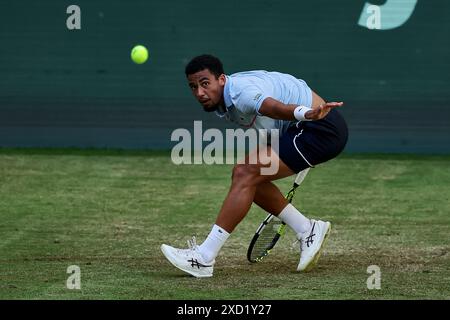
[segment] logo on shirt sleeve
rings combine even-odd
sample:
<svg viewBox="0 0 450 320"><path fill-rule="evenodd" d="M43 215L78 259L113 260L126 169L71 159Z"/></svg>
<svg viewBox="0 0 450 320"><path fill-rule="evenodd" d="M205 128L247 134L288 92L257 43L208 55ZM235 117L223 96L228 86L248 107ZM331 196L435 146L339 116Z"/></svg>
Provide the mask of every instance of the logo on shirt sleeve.
<svg viewBox="0 0 450 320"><path fill-rule="evenodd" d="M263 95L260 93L258 93L254 98L253 100L256 101Z"/></svg>

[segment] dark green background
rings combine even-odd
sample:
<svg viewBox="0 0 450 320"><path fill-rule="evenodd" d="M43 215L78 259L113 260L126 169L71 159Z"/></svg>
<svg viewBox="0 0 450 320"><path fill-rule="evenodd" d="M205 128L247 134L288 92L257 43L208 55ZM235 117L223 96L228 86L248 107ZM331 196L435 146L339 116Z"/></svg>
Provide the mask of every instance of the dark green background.
<svg viewBox="0 0 450 320"><path fill-rule="evenodd" d="M23 1L1 0L0 8L0 146L61 146L145 148L169 148L176 143L170 142L170 133L177 128L193 128L193 120L205 120L204 129L211 127L225 128L231 125L203 112L190 93L185 81L184 66L193 55L208 53L218 55L223 61L227 73L256 69L273 70L290 73L307 81L311 88L328 100L343 100L346 104L342 110L351 128L347 152L395 152L450 153L450 36L450 1L419 1L411 18L400 28L387 31L371 31L357 25L365 1L344 0L286 1L260 0L200 1ZM75 3L81 7L81 30L71 31L66 28L66 7ZM145 65L135 65L129 58L131 48L140 42L150 50L150 59ZM386 1L370 1L381 5Z"/></svg>

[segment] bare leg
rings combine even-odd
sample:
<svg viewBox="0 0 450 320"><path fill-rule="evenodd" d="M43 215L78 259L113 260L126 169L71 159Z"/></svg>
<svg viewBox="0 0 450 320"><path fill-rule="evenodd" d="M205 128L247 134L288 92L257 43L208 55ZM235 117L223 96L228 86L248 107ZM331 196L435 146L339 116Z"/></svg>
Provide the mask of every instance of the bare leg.
<svg viewBox="0 0 450 320"><path fill-rule="evenodd" d="M267 212L272 214L277 215L287 206L288 202L279 189L276 185L271 182L265 182L258 185L257 186L255 194L253 201L260 207Z"/></svg>
<svg viewBox="0 0 450 320"><path fill-rule="evenodd" d="M232 183L228 194L224 201L219 214L216 220L216 224L224 229L231 234L234 229L247 214L255 197L258 185L274 180L286 177L295 173L288 167L274 154L272 155L279 163L279 169L277 173L273 175L261 175L261 168L265 166L260 164L244 164L236 165L233 170ZM277 211L282 204L279 198L274 208ZM264 188L258 192L258 200L263 196ZM270 154L272 152L269 148Z"/></svg>

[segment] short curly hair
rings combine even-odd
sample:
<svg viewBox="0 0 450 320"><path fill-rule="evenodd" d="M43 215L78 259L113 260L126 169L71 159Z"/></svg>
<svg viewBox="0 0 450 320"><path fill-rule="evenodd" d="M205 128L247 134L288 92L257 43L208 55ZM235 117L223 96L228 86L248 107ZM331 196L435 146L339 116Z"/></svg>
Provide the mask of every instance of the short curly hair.
<svg viewBox="0 0 450 320"><path fill-rule="evenodd" d="M195 57L186 65L185 70L186 77L197 72L207 69L213 74L214 74L217 79L220 75L224 74L223 65L221 61L216 57L209 54L204 54Z"/></svg>

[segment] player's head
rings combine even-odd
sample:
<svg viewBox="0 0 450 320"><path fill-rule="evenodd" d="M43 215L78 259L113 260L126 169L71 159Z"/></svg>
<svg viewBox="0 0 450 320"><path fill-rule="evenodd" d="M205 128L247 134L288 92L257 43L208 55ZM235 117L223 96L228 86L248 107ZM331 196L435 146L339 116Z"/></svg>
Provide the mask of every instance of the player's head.
<svg viewBox="0 0 450 320"><path fill-rule="evenodd" d="M223 90L226 79L221 61L217 58L211 55L205 54L193 58L187 65L185 69L185 73L190 87L195 97L202 105L204 110L209 112L217 110L218 106L223 103Z"/></svg>

